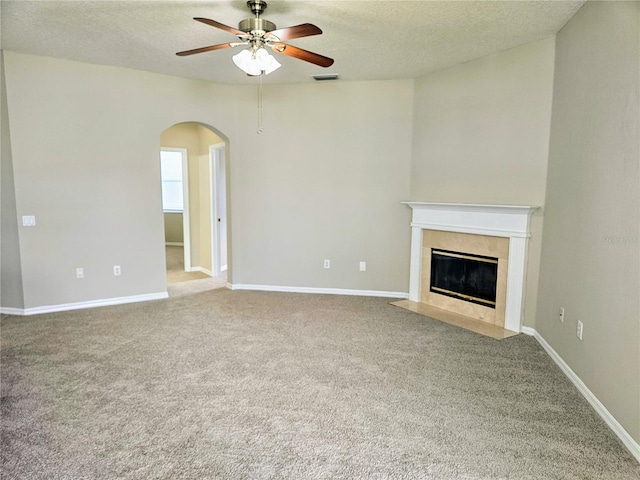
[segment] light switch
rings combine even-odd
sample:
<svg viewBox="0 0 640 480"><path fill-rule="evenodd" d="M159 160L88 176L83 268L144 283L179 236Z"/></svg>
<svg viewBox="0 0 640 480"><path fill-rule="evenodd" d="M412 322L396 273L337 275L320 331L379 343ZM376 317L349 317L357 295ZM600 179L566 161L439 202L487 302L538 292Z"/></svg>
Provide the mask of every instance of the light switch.
<svg viewBox="0 0 640 480"><path fill-rule="evenodd" d="M36 224L35 216L28 216L24 215L26 216L22 216L22 222L23 226L35 226Z"/></svg>

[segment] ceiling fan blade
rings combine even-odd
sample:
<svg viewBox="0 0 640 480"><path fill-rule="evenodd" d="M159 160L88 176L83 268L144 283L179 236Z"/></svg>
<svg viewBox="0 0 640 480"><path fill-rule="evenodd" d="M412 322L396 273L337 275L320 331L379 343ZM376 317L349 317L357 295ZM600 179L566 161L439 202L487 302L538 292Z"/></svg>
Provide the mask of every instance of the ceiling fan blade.
<svg viewBox="0 0 640 480"><path fill-rule="evenodd" d="M183 51L176 53L176 55L181 56L185 56L221 49L228 48L234 46L230 43L223 43L225 44L220 44L204 47L199 48L191 50Z"/></svg>
<svg viewBox="0 0 640 480"><path fill-rule="evenodd" d="M291 39L311 36L315 35L322 34L322 30L316 26L310 23L306 23L295 26L275 30L268 32L267 36L272 35L276 36L279 41L289 40Z"/></svg>
<svg viewBox="0 0 640 480"><path fill-rule="evenodd" d="M195 17L194 20L195 20L220 29L236 35L246 36L248 34L240 30L210 19L199 17Z"/></svg>
<svg viewBox="0 0 640 480"><path fill-rule="evenodd" d="M277 52L324 67L328 67L335 63L333 59L290 45L282 43L273 43L272 49Z"/></svg>

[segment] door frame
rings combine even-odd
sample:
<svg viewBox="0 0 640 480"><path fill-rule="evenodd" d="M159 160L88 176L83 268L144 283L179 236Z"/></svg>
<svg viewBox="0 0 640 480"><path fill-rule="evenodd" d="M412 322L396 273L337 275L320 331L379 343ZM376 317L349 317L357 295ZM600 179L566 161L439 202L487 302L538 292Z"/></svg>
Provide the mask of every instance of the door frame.
<svg viewBox="0 0 640 480"><path fill-rule="evenodd" d="M226 176L226 142L221 142L209 146L210 174L210 189L212 202L211 215L211 246L212 270L214 276L218 276L226 269L227 265L222 265L220 219L218 215L219 208L218 199L219 192L223 186L221 182L225 179L219 177L218 173L220 165L224 166ZM224 216L224 220L226 224L227 212L221 212ZM226 193L226 187L223 191Z"/></svg>

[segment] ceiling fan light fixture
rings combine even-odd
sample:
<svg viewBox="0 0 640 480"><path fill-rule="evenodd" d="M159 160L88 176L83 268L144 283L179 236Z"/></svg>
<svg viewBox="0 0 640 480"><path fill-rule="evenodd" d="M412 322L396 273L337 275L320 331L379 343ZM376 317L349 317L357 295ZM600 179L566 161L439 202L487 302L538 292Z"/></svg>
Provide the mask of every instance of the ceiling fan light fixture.
<svg viewBox="0 0 640 480"><path fill-rule="evenodd" d="M245 49L232 57L234 64L248 75L257 76L263 74L268 74L278 69L281 65L278 61L263 48L259 48L255 50L249 49Z"/></svg>
<svg viewBox="0 0 640 480"><path fill-rule="evenodd" d="M266 74L268 74L278 69L281 65L273 56L269 54L265 48L259 48L255 53L255 58L257 66Z"/></svg>

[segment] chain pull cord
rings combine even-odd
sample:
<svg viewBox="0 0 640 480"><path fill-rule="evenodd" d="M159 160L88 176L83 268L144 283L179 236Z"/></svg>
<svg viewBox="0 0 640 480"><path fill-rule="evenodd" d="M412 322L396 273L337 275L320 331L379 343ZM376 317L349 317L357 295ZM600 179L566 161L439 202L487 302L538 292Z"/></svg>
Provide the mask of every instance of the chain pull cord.
<svg viewBox="0 0 640 480"><path fill-rule="evenodd" d="M261 134L263 132L262 111L262 80L263 74L262 72L259 76L258 91L258 125L257 134Z"/></svg>

